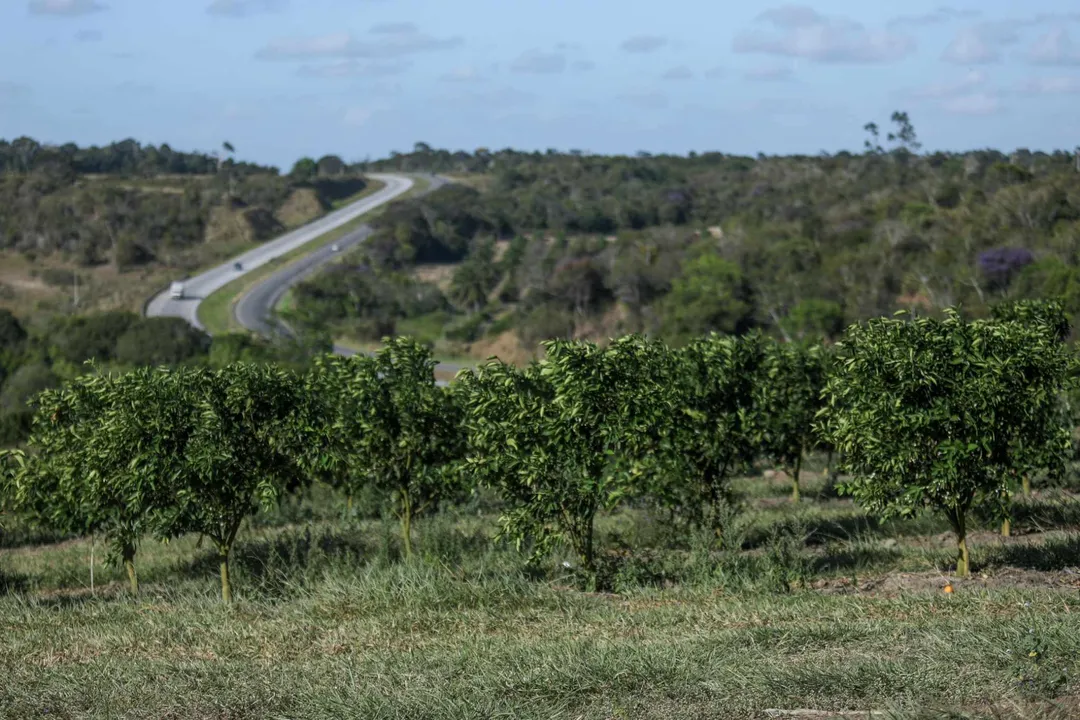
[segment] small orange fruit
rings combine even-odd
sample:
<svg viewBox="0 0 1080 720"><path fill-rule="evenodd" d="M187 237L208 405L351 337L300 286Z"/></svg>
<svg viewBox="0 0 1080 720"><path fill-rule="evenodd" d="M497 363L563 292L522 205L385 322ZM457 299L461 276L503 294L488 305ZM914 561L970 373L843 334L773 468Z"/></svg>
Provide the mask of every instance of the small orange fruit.
<svg viewBox="0 0 1080 720"><path fill-rule="evenodd" d="M953 587L951 584L947 584L944 588L944 592L947 593L953 593Z"/></svg>

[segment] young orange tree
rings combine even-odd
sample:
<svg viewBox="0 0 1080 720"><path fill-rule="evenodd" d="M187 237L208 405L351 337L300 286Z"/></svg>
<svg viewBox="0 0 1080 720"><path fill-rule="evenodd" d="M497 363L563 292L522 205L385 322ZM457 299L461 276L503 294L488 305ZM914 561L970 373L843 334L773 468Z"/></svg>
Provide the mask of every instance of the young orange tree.
<svg viewBox="0 0 1080 720"><path fill-rule="evenodd" d="M1059 396L1072 365L1071 356L1059 341L1040 327L1017 322L966 321L952 310L942 319L880 318L848 329L826 389L826 405L819 415L822 431L844 455L852 480L842 487L869 510L883 516L910 515L927 506L946 515L957 541L957 575L966 575L970 568L967 534L968 512L977 504L1003 517L1012 475L1035 462L1052 465L1062 462L1069 445L1068 430L1060 423Z"/></svg>
<svg viewBox="0 0 1080 720"><path fill-rule="evenodd" d="M433 371L436 364L429 349L408 338L387 339L375 356L327 356L318 358L306 381L310 392L327 409L324 419L328 442L315 472L330 484L345 490L351 496L363 485L371 485L391 498L399 519L405 556L412 555L412 527L415 519L458 492L460 476L453 465L463 454L465 438L461 415L450 392L438 386Z"/></svg>
<svg viewBox="0 0 1080 720"><path fill-rule="evenodd" d="M521 370L493 360L474 373L460 373L457 383L467 415L469 435L468 469L498 489L509 506L500 521L501 533L519 546L533 542L532 560L546 553L558 541L567 541L591 582L596 578L594 523L597 514L651 483L648 477L664 466L672 446L667 436L679 408L674 391L678 369L671 351L660 343L629 335L602 348L588 342L546 341L546 359Z"/></svg>
<svg viewBox="0 0 1080 720"><path fill-rule="evenodd" d="M813 427L816 414L822 405L821 394L825 383L826 369L824 348L820 344L802 343L782 343L767 341L765 347L764 367L760 379L760 404L756 415L762 431L762 451L764 455L780 465L792 480L792 502L798 502L800 498L800 476L804 453L814 445L816 434Z"/></svg>

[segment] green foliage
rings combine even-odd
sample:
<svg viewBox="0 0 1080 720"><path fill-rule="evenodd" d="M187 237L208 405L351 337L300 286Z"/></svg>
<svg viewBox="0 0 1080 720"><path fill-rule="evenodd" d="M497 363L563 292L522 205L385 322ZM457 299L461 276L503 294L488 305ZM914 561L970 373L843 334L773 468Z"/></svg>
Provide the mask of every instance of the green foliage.
<svg viewBox="0 0 1080 720"><path fill-rule="evenodd" d="M1012 322L966 321L952 310L942 319L879 319L848 329L826 390L827 403L821 414L822 431L843 455L853 478L844 488L871 512L884 516L913 514L926 505L946 515L958 541L958 573L968 572L966 515L975 504L1004 516L1011 477L1035 467L1061 464L1069 447L1068 431L1060 424L1058 399L1072 362L1067 350L1044 326Z"/></svg>
<svg viewBox="0 0 1080 720"><path fill-rule="evenodd" d="M408 338L387 339L375 356L355 355L350 357L328 356L317 358L307 377L307 387L327 413L323 419L332 443L320 450L315 473L351 497L371 486L391 500L400 523L406 558L412 554L412 521L459 492L460 475L452 465L463 455L462 415L449 392L436 385L433 369L436 364L429 349Z"/></svg>
<svg viewBox="0 0 1080 720"><path fill-rule="evenodd" d="M823 346L799 343L779 343L772 341L766 343L764 365L758 395L761 404L756 413L758 422L762 425L762 454L783 468L792 477L792 500L798 502L800 494L799 477L805 452L813 448L815 437L813 423L822 403L821 394L825 385L827 368L825 351Z"/></svg>
<svg viewBox="0 0 1080 720"><path fill-rule="evenodd" d="M181 318L152 317L143 319L131 327L116 340L115 359L120 363L133 366L166 365L175 365L207 354L211 345L210 337L205 333L193 327Z"/></svg>
<svg viewBox="0 0 1080 720"><path fill-rule="evenodd" d="M722 535L721 521L730 502L727 481L754 461L761 448L761 429L755 413L760 404L758 398L762 369L766 358L764 340L758 333L734 338L711 333L690 343L678 352L679 372L676 386L681 412L668 419L675 431L673 441L675 452L682 462L681 472L669 474L663 483L654 488L653 496L662 504L672 508L694 524L710 526L718 537Z"/></svg>
<svg viewBox="0 0 1080 720"><path fill-rule="evenodd" d="M752 321L752 305L748 290L738 266L712 253L703 252L684 266L682 275L673 281L671 293L664 299L664 333L671 337L684 339L711 331L738 333L747 331Z"/></svg>
<svg viewBox="0 0 1080 720"><path fill-rule="evenodd" d="M0 414L8 414L20 411L26 408L28 401L43 390L56 387L60 384L60 379L46 364L34 362L19 366L6 380L0 393Z"/></svg>
<svg viewBox="0 0 1080 720"><path fill-rule="evenodd" d="M602 349L588 342L546 341L546 359L521 370L493 360L474 373L463 373L456 383L468 416L469 444L468 468L499 490L508 507L500 520L501 535L514 541L519 548L531 540L534 559L549 551L555 542L567 540L590 579L595 579L594 521L597 514L655 483L662 470L672 468L667 423L677 410L677 396L673 393L678 369L671 352L660 343L631 335Z"/></svg>
<svg viewBox="0 0 1080 720"><path fill-rule="evenodd" d="M228 566L230 552L242 521L261 508L273 507L288 493L301 488L311 473L307 464L311 449L328 441L318 421L319 410L294 373L266 365L237 363L212 371L203 368L145 371L144 377L167 388L170 394L159 405L191 419L168 431L160 427L146 428L144 442L183 444L182 453L160 451L151 454L160 469L175 478L175 492L156 531L165 538L195 531L213 540L219 555L223 599L228 603L232 598Z"/></svg>
<svg viewBox="0 0 1080 720"><path fill-rule="evenodd" d="M110 560L122 560L128 571L133 594L139 592L133 560L140 537L150 529L151 515L159 505L160 484L168 475L144 472L147 464L169 463L172 456L157 453L178 448L150 444L142 446L129 440L131 431L141 432L141 437L156 442L161 396L154 384L144 382L146 373L124 376L86 375L71 382L61 389L46 391L39 396L28 443L30 454L15 478L15 500L19 510L42 526L59 533L104 535L110 547Z"/></svg>

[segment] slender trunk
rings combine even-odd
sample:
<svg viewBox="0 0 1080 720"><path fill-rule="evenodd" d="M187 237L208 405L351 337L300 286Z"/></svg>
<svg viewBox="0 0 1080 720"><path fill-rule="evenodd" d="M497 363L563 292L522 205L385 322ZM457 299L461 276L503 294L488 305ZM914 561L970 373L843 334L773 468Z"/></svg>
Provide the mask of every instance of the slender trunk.
<svg viewBox="0 0 1080 720"><path fill-rule="evenodd" d="M223 547L219 549L219 564L222 598L224 603L231 604L233 600L230 577L229 560L229 548Z"/></svg>
<svg viewBox="0 0 1080 720"><path fill-rule="evenodd" d="M401 496L401 528L405 559L410 560L412 553L411 530L412 511L411 498L407 490L403 490Z"/></svg>
<svg viewBox="0 0 1080 720"><path fill-rule="evenodd" d="M204 536L201 532L198 537L197 542L195 548L197 550L201 549L204 540Z"/></svg>
<svg viewBox="0 0 1080 720"><path fill-rule="evenodd" d="M801 453L795 462L792 473L792 495L791 499L793 503L798 503L800 500L800 483L799 485L802 460Z"/></svg>
<svg viewBox="0 0 1080 720"><path fill-rule="evenodd" d="M1001 533L1003 537L1011 537L1011 521L1009 518L1005 518L1002 524Z"/></svg>
<svg viewBox="0 0 1080 720"><path fill-rule="evenodd" d="M131 592L133 596L138 596L139 592L139 588L137 575L134 563L134 559L136 550L134 544L125 544L122 549L122 559L127 572Z"/></svg>
<svg viewBox="0 0 1080 720"><path fill-rule="evenodd" d="M966 537L966 523L965 510L961 509L957 509L949 512L949 518L955 534L957 542L957 566L956 575L960 577L967 577L970 570L969 554Z"/></svg>
<svg viewBox="0 0 1080 720"><path fill-rule="evenodd" d="M351 493L347 497L347 514L351 516L352 512L353 504L353 497Z"/></svg>
<svg viewBox="0 0 1080 720"><path fill-rule="evenodd" d="M1022 486L1023 494L1026 498L1031 496L1031 485L1030 476L1024 475L1022 478Z"/></svg>
<svg viewBox="0 0 1080 720"><path fill-rule="evenodd" d="M826 466L823 472L824 476L831 479L832 477L831 470L833 466L833 451L831 448L827 451Z"/></svg>
<svg viewBox="0 0 1080 720"><path fill-rule="evenodd" d="M95 577L94 573L95 555L95 536L91 534L90 563L89 569L90 573L90 584L91 594L95 595Z"/></svg>

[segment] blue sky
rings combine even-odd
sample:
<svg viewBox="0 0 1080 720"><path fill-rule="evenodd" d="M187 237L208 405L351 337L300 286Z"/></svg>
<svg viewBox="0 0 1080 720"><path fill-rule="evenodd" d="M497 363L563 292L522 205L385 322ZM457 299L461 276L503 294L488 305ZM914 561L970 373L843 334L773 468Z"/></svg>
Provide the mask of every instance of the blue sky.
<svg viewBox="0 0 1080 720"><path fill-rule="evenodd" d="M287 167L299 156L336 153L351 161L411 149L416 141L447 148L579 149L602 153L717 151L750 154L860 150L866 121L886 124L892 110L907 109L926 149L1071 149L1080 142L1080 13L1070 0L989 1L948 7L931 2L820 0L809 5L695 0L150 0L7 0L0 4L0 138L28 135L47 142L103 143L128 137L185 149L215 150L227 138L243 158Z"/></svg>

